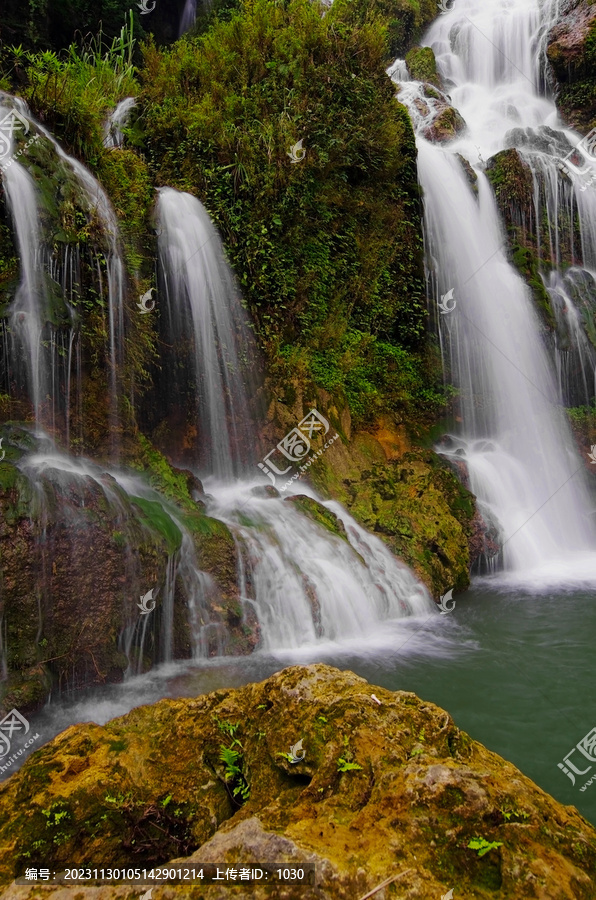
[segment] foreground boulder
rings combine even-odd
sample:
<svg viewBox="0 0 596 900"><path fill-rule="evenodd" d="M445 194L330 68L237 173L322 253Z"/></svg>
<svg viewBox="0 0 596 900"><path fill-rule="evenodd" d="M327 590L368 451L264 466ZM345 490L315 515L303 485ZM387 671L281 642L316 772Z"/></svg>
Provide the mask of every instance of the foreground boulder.
<svg viewBox="0 0 596 900"><path fill-rule="evenodd" d="M235 887L234 897L356 900L393 875L405 873L378 897L439 898L454 887L456 898L550 898L576 900L595 897L596 832L573 808L560 805L514 767L457 728L448 713L410 693L373 688L361 677L323 665L289 667L264 682L184 700L163 700L152 706L141 707L101 728L92 724L73 726L31 756L20 770L0 787L0 883L8 886L1 895L6 900L44 895L110 898L137 896L140 887L71 888L9 885L29 865L61 870L70 865L104 866L215 863L226 865L315 862L317 887ZM154 886L152 900L188 893L212 900L230 895L221 885L192 887ZM482 856L468 845L473 838L495 845ZM288 754L301 739L304 759L292 764Z"/></svg>

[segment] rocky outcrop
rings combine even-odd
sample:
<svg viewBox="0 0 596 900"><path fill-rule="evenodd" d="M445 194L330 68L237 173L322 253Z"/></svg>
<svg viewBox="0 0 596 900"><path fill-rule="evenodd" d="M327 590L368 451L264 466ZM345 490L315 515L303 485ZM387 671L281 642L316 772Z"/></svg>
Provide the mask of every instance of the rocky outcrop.
<svg viewBox="0 0 596 900"><path fill-rule="evenodd" d="M212 626L205 631L206 654L226 651L234 655L251 652L258 641L258 624L252 608L242 606L237 585L237 560L233 536L224 524L202 514L201 483L191 474L174 470L144 439L140 439L136 467L145 474L144 487L129 495L105 468L59 455L49 439L36 437L26 428L8 424L0 429L5 457L0 462L0 617L2 624L0 659L4 677L0 683L0 714L17 706L23 713L39 706L50 692L120 681L126 671L144 672L164 657L163 638L165 617L171 615L172 657L189 658L193 652L188 572L194 570L203 581L204 607L196 614ZM138 602L151 588L155 608L144 622ZM40 468L29 467L26 461L30 453L45 457Z"/></svg>
<svg viewBox="0 0 596 900"><path fill-rule="evenodd" d="M562 114L569 124L585 133L596 124L596 89L594 78L596 71L596 7L588 0L565 0L561 5L560 17L548 36L547 49L547 56L550 66L552 78L555 84L557 104Z"/></svg>
<svg viewBox="0 0 596 900"><path fill-rule="evenodd" d="M323 497L340 501L361 525L384 541L393 553L411 567L436 598L450 588L464 589L468 588L470 571L477 557L478 548L475 497L459 480L449 465L432 450L414 446L404 426L397 426L387 419L379 420L371 431L353 433L349 410L346 404L339 409L328 396L319 396L315 403L324 413L341 439L334 442L308 471L309 479ZM299 396L291 408L273 403L270 412L272 421L268 429L269 440L273 445L274 435L288 431L311 407Z"/></svg>
<svg viewBox="0 0 596 900"><path fill-rule="evenodd" d="M315 862L317 878L316 888L235 887L239 897L356 900L388 878L399 875L399 897L439 898L453 888L461 900L503 897L530 900L587 900L595 895L596 832L573 807L562 806L513 766L462 732L445 711L411 693L374 688L359 676L323 665L288 668L263 682L183 700L163 700L153 706L141 707L103 727L89 724L74 725L28 758L21 770L0 786L0 883L6 886L1 900L25 900L46 895L72 897L73 889L56 893L50 886L7 886L28 866L44 866L58 872L74 862L101 866L190 866L211 862L221 865ZM130 896L130 887L92 887L96 900ZM180 896L188 886L153 886L153 900ZM200 894L208 900L229 896L224 887L203 885ZM287 751L301 739L305 756L299 764L290 763ZM482 856L471 844L476 840L492 846ZM223 761L234 748L235 772Z"/></svg>
<svg viewBox="0 0 596 900"><path fill-rule="evenodd" d="M444 94L442 95L435 104L435 110L436 114L430 125L423 129L422 133L427 140L437 143L444 143L453 139L459 135L465 130L466 124L464 120L457 110L451 106Z"/></svg>

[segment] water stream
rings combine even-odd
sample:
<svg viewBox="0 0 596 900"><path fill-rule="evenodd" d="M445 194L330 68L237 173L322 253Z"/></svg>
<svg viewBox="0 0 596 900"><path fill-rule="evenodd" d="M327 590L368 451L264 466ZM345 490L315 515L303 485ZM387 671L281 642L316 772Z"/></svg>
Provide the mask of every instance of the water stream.
<svg viewBox="0 0 596 900"><path fill-rule="evenodd" d="M576 198L582 222L583 259L587 265L594 255L590 238L596 222L595 194L584 193L573 180L561 189L556 151L569 147L553 103L539 93L542 60L539 53L545 25L537 0L527 0L513 5L505 0L459 0L451 11L437 18L427 34L425 44L432 47L452 103L467 123L461 137L444 146L431 143L422 134L436 114L437 101L428 100L420 83L407 80L398 95L409 108L417 133L419 179L424 191L426 247L437 300L450 293L456 307L446 314L437 309L446 368L459 391L460 428L441 452L466 462L472 490L491 522L498 526L502 544L501 563L507 580L534 585L596 581L596 510L584 463L577 450L563 408L557 374L529 290L507 258L505 234L492 189L484 172L484 160L515 143L515 134L527 139L530 130L560 129L560 139L534 152L524 149L524 158L533 168L536 192L547 190L553 231L564 200L556 201L562 189ZM594 357L584 341L575 349L586 366L581 375L588 397L591 392ZM477 196L457 154L468 160L476 175ZM393 79L399 78L400 67L393 66Z"/></svg>

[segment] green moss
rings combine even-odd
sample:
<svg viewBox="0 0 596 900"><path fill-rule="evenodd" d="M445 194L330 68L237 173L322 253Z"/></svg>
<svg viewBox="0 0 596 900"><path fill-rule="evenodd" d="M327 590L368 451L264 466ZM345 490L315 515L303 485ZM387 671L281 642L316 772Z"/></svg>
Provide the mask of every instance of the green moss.
<svg viewBox="0 0 596 900"><path fill-rule="evenodd" d="M288 502L290 502L300 510L304 514L333 534L347 541L347 537L344 525L332 511L313 499L304 495L299 495L288 498Z"/></svg>
<svg viewBox="0 0 596 900"><path fill-rule="evenodd" d="M152 487L179 505L194 521L194 515L197 511L197 506L190 495L187 474L174 470L164 455L154 448L150 442L143 434L139 433L137 437L138 448L135 458L129 463L132 467L147 473Z"/></svg>
<svg viewBox="0 0 596 900"><path fill-rule="evenodd" d="M437 87L441 87L440 79L438 75L434 53L430 47L414 47L406 54L406 63L411 76L413 80L427 82L433 84Z"/></svg>
<svg viewBox="0 0 596 900"><path fill-rule="evenodd" d="M166 513L162 505L157 502L138 497L133 498L133 504L138 507L144 515L144 518L150 528L156 531L166 540L169 554L172 554L181 547L182 539L182 534L174 522L171 516Z"/></svg>

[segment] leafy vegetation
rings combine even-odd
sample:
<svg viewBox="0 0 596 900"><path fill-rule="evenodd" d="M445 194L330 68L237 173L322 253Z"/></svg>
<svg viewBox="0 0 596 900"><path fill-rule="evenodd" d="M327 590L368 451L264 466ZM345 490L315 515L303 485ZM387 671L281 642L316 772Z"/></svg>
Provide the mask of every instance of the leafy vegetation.
<svg viewBox="0 0 596 900"><path fill-rule="evenodd" d="M476 850L480 858L491 850L503 845L503 843L494 841L490 843L483 838L474 838L469 841L468 848Z"/></svg>
<svg viewBox="0 0 596 900"><path fill-rule="evenodd" d="M134 76L133 53L133 20L131 11L119 34L107 46L101 28L97 35L89 36L78 46L73 42L66 51L45 50L37 53L23 49L22 45L5 47L0 58L4 75L22 78L26 69L26 85L22 91L33 110L42 111L45 123L91 166L95 165L103 145L103 123L107 113L120 100L137 92L138 86Z"/></svg>
<svg viewBox="0 0 596 900"><path fill-rule="evenodd" d="M341 773L353 770L361 770L363 767L356 763L348 761L343 758L339 758L337 762L337 771Z"/></svg>
<svg viewBox="0 0 596 900"><path fill-rule="evenodd" d="M242 744L236 736L239 727L237 723L233 724L225 720L223 721L214 717L219 729L233 741L229 746L220 745L219 759L224 765L224 783L231 792L231 796L238 803L238 796L243 803L250 797L250 787L245 774L244 767ZM236 744L241 748L238 750L233 749Z"/></svg>
<svg viewBox="0 0 596 900"><path fill-rule="evenodd" d="M287 4L248 0L225 21L217 20L205 34L160 51L150 42L145 48L145 67L140 71L146 149L156 180L199 194L220 229L265 349L274 390L283 397L298 384L309 391L319 386L347 399L358 423L364 425L381 411L396 410L400 418L434 415L444 401L436 370L424 345L427 315L424 298L419 192L416 180L414 139L407 112L394 98L394 88L383 70L388 56L388 24L378 11L360 9L356 20L346 4L334 5L326 14L307 0L291 0ZM301 139L307 154L301 163L291 164L289 150Z"/></svg>

